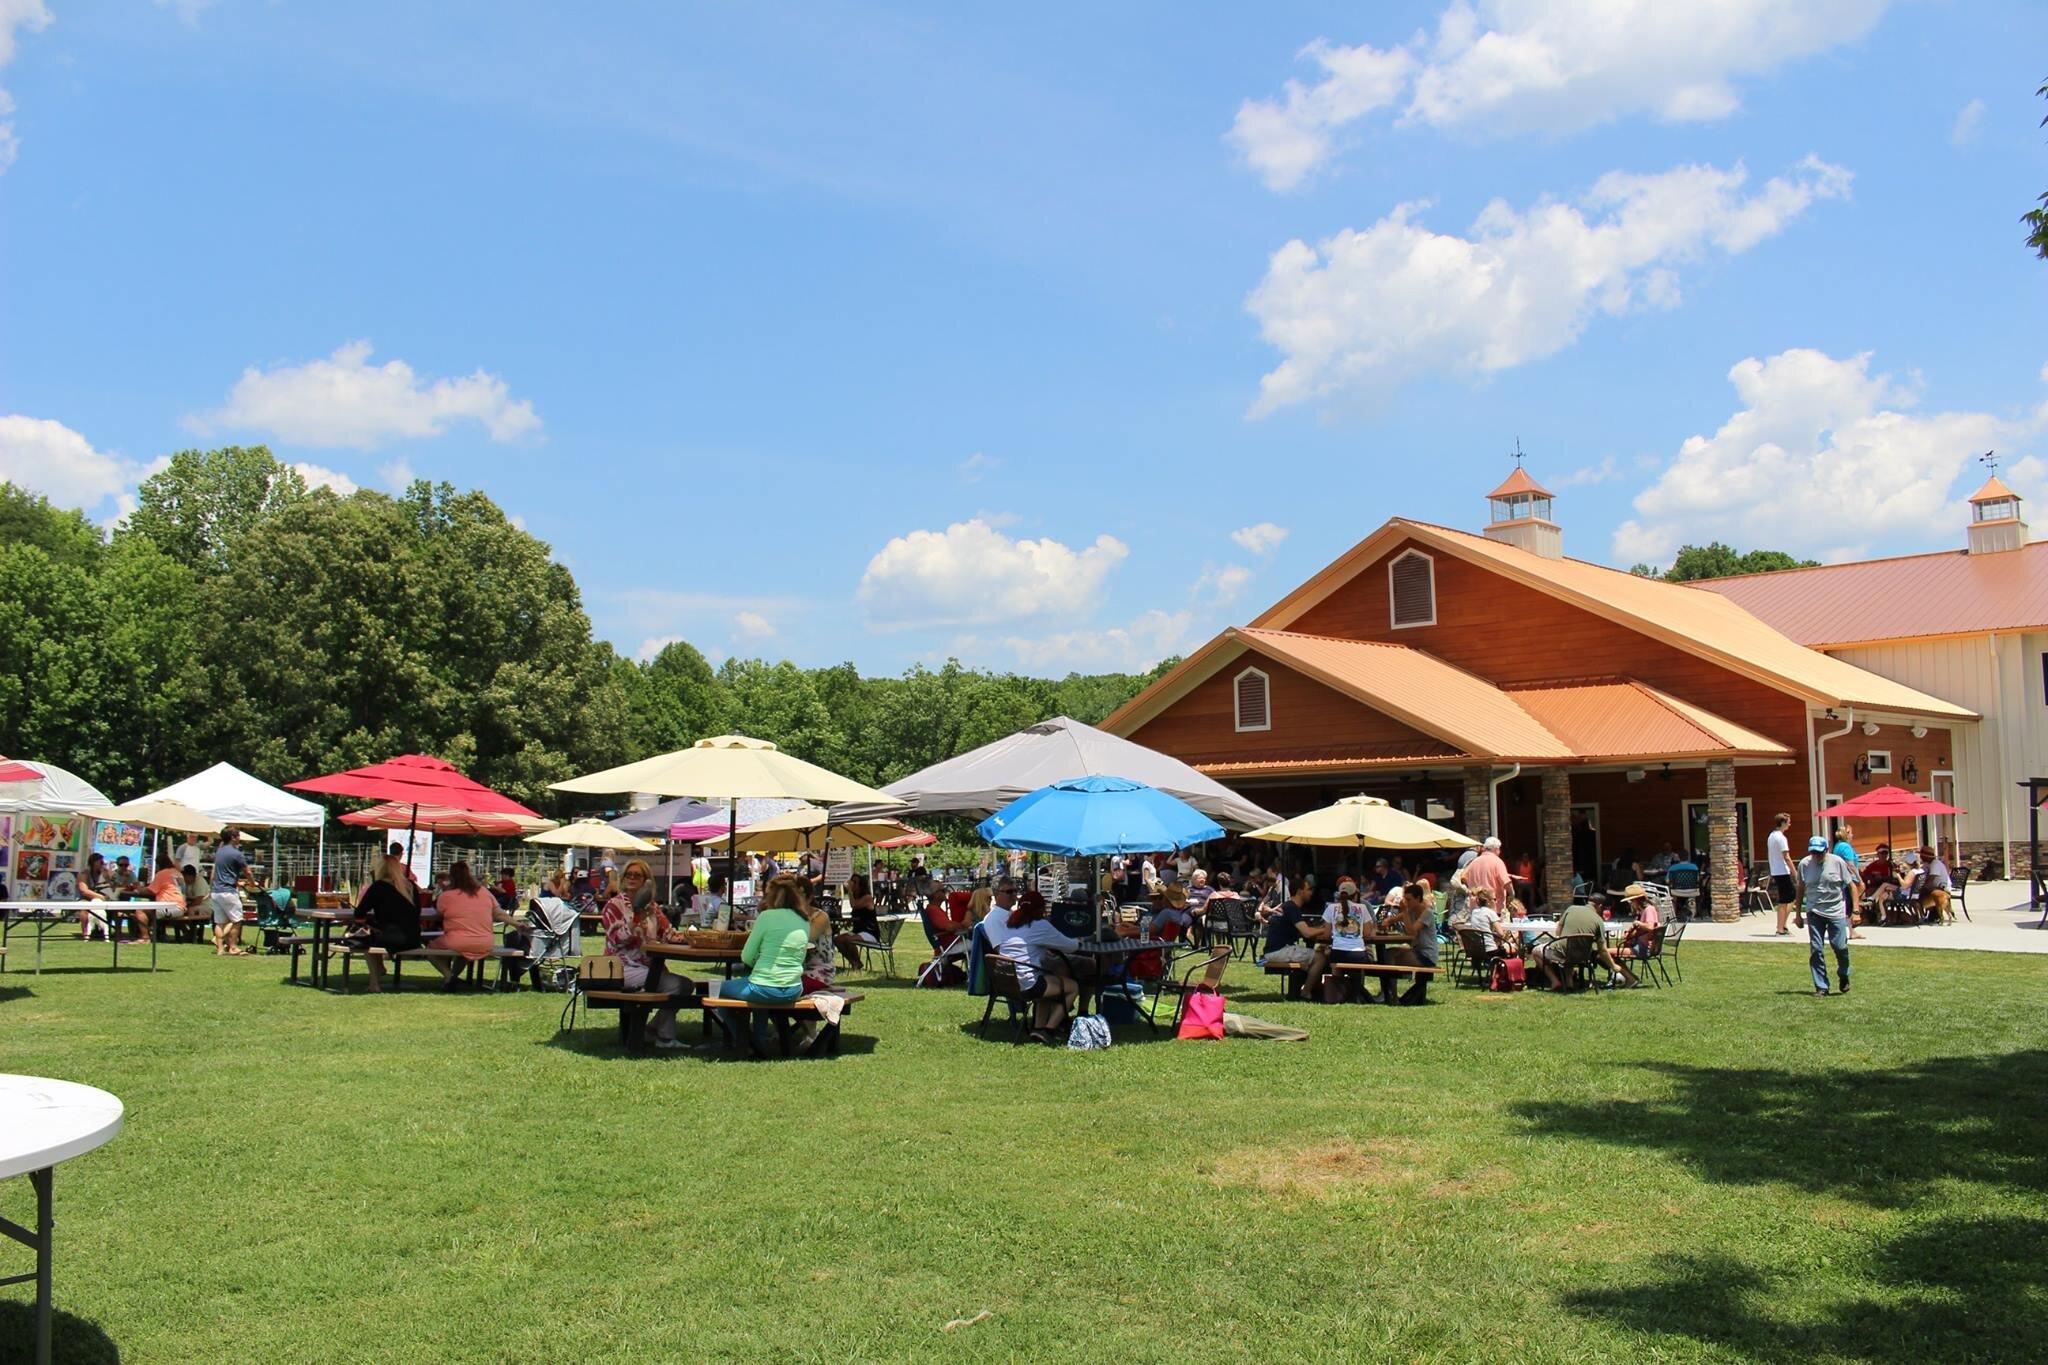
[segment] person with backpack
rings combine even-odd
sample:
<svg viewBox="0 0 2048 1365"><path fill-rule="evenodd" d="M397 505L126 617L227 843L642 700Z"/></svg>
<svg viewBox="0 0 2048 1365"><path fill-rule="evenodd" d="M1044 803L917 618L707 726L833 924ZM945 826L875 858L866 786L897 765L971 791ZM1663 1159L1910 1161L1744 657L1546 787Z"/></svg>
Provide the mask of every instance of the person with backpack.
<svg viewBox="0 0 2048 1365"><path fill-rule="evenodd" d="M1837 966L1837 994L1847 994L1850 987L1849 920L1857 874L1843 858L1830 850L1827 839L1816 834L1809 840L1807 856L1797 865L1803 900L1803 913L1809 932L1811 973L1817 998L1831 995L1825 950L1832 948Z"/></svg>

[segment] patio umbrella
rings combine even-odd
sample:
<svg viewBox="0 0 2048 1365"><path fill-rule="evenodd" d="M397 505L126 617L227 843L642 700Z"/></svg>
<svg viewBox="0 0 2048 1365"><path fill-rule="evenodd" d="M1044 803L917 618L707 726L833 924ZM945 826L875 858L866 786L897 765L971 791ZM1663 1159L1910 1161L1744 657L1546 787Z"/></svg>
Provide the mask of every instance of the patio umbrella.
<svg viewBox="0 0 2048 1365"><path fill-rule="evenodd" d="M406 754L374 765L285 784L288 789L382 802L402 803L413 807L415 817L420 808L489 813L539 819L539 813L467 777L445 760L422 754ZM411 831L419 827L409 822L408 861L411 853Z"/></svg>
<svg viewBox="0 0 2048 1365"><path fill-rule="evenodd" d="M1096 856L1146 849L1179 849L1222 837L1224 830L1213 820L1177 797L1125 778L1099 775L1054 782L1007 805L977 825L977 833L994 846L1074 856Z"/></svg>
<svg viewBox="0 0 2048 1365"><path fill-rule="evenodd" d="M1402 810L1381 799L1362 795L1341 799L1330 805L1246 834L1246 838L1329 847L1349 847L1359 849L1361 877L1363 873L1363 850L1368 847L1400 849L1439 849L1477 847L1479 841Z"/></svg>
<svg viewBox="0 0 2048 1365"><path fill-rule="evenodd" d="M800 847L808 852L813 837L822 833L824 850L828 856L835 836L841 836L841 843L874 847L908 845L896 841L907 840L919 843L936 843L936 836L914 829L895 819L871 817L835 824L833 811L813 806L800 806L745 826L735 834L706 840L706 846L726 846L744 852L781 852Z"/></svg>
<svg viewBox="0 0 2048 1365"><path fill-rule="evenodd" d="M79 814L100 820L142 825L161 830L165 829L183 833L218 833L225 828L225 822L176 800L166 799L149 800L145 799L121 805L80 810Z"/></svg>
<svg viewBox="0 0 2048 1365"><path fill-rule="evenodd" d="M1892 820L1899 818L1961 814L1965 811L1894 785L1885 785L1818 812L1821 817L1882 818L1886 821L1886 845L1892 842Z"/></svg>
<svg viewBox="0 0 2048 1365"><path fill-rule="evenodd" d="M372 807L339 816L340 823L358 827L393 829L403 826L432 833L506 838L519 836L553 827L554 822L538 817L527 817L426 806L414 807L404 802L384 802Z"/></svg>
<svg viewBox="0 0 2048 1365"><path fill-rule="evenodd" d="M726 735L699 740L689 748L552 784L556 790L582 794L649 793L731 801L753 797L787 798L832 804L859 802L900 809L903 801L780 751L774 744L738 735ZM736 803L728 810L728 839L735 842L739 823Z"/></svg>
<svg viewBox="0 0 2048 1365"><path fill-rule="evenodd" d="M522 841L530 844L569 848L586 847L612 851L649 852L657 850L659 845L594 818L587 818L527 837Z"/></svg>

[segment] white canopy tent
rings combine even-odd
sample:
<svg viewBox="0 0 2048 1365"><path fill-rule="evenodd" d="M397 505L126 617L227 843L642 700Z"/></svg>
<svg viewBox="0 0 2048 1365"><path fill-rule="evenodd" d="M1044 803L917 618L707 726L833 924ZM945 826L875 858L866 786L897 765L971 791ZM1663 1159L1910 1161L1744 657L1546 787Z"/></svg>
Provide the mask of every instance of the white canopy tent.
<svg viewBox="0 0 2048 1365"><path fill-rule="evenodd" d="M324 878L324 840L326 813L323 806L264 782L226 762L219 762L199 773L129 803L163 800L174 800L236 827L314 828L319 830L319 851L316 866L316 887ZM275 865L275 838L273 833L273 870ZM93 804L108 805L104 800Z"/></svg>
<svg viewBox="0 0 2048 1365"><path fill-rule="evenodd" d="M8 784L0 798L0 814L75 814L83 809L110 805L108 798L85 780L53 764L34 760L21 760L22 764L39 772L42 780L35 783Z"/></svg>

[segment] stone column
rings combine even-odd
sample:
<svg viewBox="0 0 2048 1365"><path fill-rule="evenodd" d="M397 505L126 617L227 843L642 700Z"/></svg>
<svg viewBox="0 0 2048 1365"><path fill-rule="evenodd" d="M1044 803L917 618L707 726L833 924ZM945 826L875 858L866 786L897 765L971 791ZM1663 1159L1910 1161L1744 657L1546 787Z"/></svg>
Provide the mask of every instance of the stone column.
<svg viewBox="0 0 2048 1365"><path fill-rule="evenodd" d="M1736 824L1737 817L1735 772L1732 760L1710 760L1706 767L1709 843L1709 871L1713 896L1712 916L1716 922L1735 922L1741 917L1737 890L1739 875L1739 847Z"/></svg>
<svg viewBox="0 0 2048 1365"><path fill-rule="evenodd" d="M1462 807L1464 819L1464 831L1469 837L1482 842L1492 834L1490 804L1490 780L1493 774L1491 766L1467 766L1462 771Z"/></svg>
<svg viewBox="0 0 2048 1365"><path fill-rule="evenodd" d="M1571 790L1568 770L1561 767L1546 767L1541 770L1541 856L1544 866L1542 890L1546 903L1554 915L1571 903L1573 880L1570 810Z"/></svg>

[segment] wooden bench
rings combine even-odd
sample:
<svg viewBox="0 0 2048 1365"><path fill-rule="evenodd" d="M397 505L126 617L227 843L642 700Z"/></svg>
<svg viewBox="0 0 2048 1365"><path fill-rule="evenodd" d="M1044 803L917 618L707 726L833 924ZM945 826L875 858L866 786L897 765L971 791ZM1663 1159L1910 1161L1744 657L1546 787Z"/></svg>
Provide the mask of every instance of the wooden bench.
<svg viewBox="0 0 2048 1365"><path fill-rule="evenodd" d="M1423 978L1418 984L1426 988L1427 978L1443 974L1445 968L1389 963L1325 963L1325 973L1354 973L1362 976L1369 975L1388 976L1411 975ZM1268 963L1263 969L1267 975L1284 976L1306 973L1308 963Z"/></svg>
<svg viewBox="0 0 2048 1365"><path fill-rule="evenodd" d="M775 1027L783 1057L797 1056L793 1042L797 1023L810 1020L822 1020L822 1015L813 999L807 996L787 1004L722 999L715 996L705 996L694 1002L703 1012L703 1026L708 1039L713 1023L712 1010L728 1010L765 1015ZM823 1024L809 1055L837 1056L839 1050L840 1024L835 1021ZM849 1016L855 1004L865 998L863 992L848 992L838 997L843 1001L841 1017ZM757 1056L761 1054L750 1028L747 1032L747 1045Z"/></svg>
<svg viewBox="0 0 2048 1365"><path fill-rule="evenodd" d="M649 1014L673 1002L679 1009L690 1007L696 998L688 995L673 997L661 992L627 990L623 983L623 962L610 954L583 957L578 969L578 980L565 1003L557 1034L573 1029L576 1009L580 1002L585 1010L616 1010L619 1015L620 1043L629 1049L638 1048Z"/></svg>
<svg viewBox="0 0 2048 1365"><path fill-rule="evenodd" d="M526 962L526 955L518 949L494 948L486 958L469 959L454 950L424 947L393 953L382 947L359 947L353 944L337 942L330 945L329 953L342 959L342 990L348 989L351 963L357 956L376 957L390 963L392 988L397 989L402 983L403 964L411 960L450 964L453 969L448 979L451 983L466 975L474 984L483 985L485 964L495 962L501 966L501 986L514 970L512 964ZM294 974L298 949L294 947Z"/></svg>

